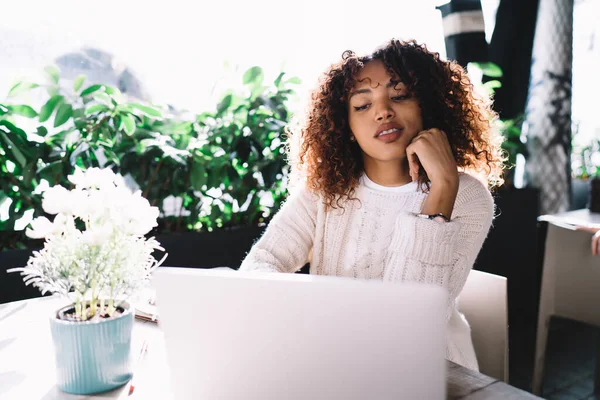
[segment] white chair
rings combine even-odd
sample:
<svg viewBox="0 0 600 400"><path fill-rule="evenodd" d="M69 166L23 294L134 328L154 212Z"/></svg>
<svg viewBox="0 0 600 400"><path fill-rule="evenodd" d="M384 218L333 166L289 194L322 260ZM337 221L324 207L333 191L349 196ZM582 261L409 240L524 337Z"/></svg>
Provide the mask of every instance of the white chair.
<svg viewBox="0 0 600 400"><path fill-rule="evenodd" d="M474 270L472 270L459 297L459 311L464 314L471 327L472 340L481 373L508 383L508 326L507 303L507 281L505 277Z"/></svg>
<svg viewBox="0 0 600 400"><path fill-rule="evenodd" d="M540 295L533 381L533 394L541 395L549 323L552 316L566 318L600 327L600 258L592 256L591 249L591 233L577 231L571 226L554 223L550 220L548 224L542 275L542 283ZM596 369L596 383L600 371Z"/></svg>

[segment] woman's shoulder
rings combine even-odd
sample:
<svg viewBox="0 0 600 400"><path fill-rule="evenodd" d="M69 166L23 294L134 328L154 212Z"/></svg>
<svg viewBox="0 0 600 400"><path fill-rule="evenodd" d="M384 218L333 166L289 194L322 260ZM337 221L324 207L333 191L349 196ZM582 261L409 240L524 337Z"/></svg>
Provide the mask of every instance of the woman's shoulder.
<svg viewBox="0 0 600 400"><path fill-rule="evenodd" d="M286 198L285 203L307 203L316 205L322 202L321 197L318 193L308 187L307 184L301 183L297 184L288 186L287 191L288 193Z"/></svg>
<svg viewBox="0 0 600 400"><path fill-rule="evenodd" d="M494 204L494 200L486 182L479 178L468 173L459 173L459 188L455 204L458 207L464 206L471 207L478 204L489 209L493 210Z"/></svg>

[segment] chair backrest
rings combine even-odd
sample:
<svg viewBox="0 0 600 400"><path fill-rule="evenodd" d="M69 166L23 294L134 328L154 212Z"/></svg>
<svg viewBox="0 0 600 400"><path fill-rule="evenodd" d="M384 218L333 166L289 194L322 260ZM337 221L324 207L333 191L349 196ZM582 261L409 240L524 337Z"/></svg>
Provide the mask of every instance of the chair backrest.
<svg viewBox="0 0 600 400"><path fill-rule="evenodd" d="M480 372L508 383L508 326L507 303L507 281L505 277L491 274L476 270L472 270L459 297L459 309L465 316L471 327L471 332L473 343L479 366Z"/></svg>

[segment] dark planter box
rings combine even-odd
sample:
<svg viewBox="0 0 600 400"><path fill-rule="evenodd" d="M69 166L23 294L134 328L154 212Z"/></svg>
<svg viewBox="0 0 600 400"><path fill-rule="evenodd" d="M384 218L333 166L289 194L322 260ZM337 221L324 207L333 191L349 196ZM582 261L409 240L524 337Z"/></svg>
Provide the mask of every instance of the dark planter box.
<svg viewBox="0 0 600 400"><path fill-rule="evenodd" d="M32 253L33 249L18 249L14 250L6 250L0 252L0 304L15 301L38 297L42 297L40 290L30 285L26 286L20 273L16 272L8 273L6 271L12 268L25 266Z"/></svg>
<svg viewBox="0 0 600 400"><path fill-rule="evenodd" d="M200 268L208 268L225 266L237 269L254 243L264 232L265 227L241 227L230 229L225 229L212 232L200 232L170 233L157 236L157 239L165 249L168 255L163 265L168 266ZM42 296L37 288L25 285L19 273L6 273L8 269L25 265L33 250L29 249L0 251L0 303L22 300ZM162 257L162 253L154 255L159 259Z"/></svg>
<svg viewBox="0 0 600 400"><path fill-rule="evenodd" d="M225 266L237 269L255 242L263 234L265 227L250 226L219 230L211 232L197 232L171 233L157 236L157 239L169 255L163 264L164 266L181 267L208 268ZM157 259L163 255L156 255Z"/></svg>

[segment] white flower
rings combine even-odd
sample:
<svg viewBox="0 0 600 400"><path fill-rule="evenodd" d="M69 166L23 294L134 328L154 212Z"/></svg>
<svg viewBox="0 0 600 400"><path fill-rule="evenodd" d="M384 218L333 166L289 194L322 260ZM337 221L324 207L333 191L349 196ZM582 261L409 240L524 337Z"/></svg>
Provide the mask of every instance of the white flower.
<svg viewBox="0 0 600 400"><path fill-rule="evenodd" d="M55 227L53 223L45 217L38 217L30 222L31 228L26 228L26 235L31 238L35 239L39 239L44 238L50 235L55 232Z"/></svg>
<svg viewBox="0 0 600 400"><path fill-rule="evenodd" d="M94 187L100 189L114 187L115 183L115 175L113 171L109 169L89 168L85 173L85 184L89 187Z"/></svg>
<svg viewBox="0 0 600 400"><path fill-rule="evenodd" d="M41 179L40 183L38 184L33 192L33 194L41 194L45 191L50 188L48 181L45 179Z"/></svg>
<svg viewBox="0 0 600 400"><path fill-rule="evenodd" d="M129 202L123 210L122 219L127 222L123 228L127 233L135 235L146 235L153 227L157 226L157 219L159 215L159 209L150 205L150 203L141 195L141 191L138 191L130 196Z"/></svg>
<svg viewBox="0 0 600 400"><path fill-rule="evenodd" d="M64 187L58 185L50 188L45 191L43 195L42 207L46 213L50 214L54 214L63 213L68 214L72 212L71 192L67 191Z"/></svg>
<svg viewBox="0 0 600 400"><path fill-rule="evenodd" d="M77 186L82 186L84 183L85 179L85 175L82 169L78 167L76 167L75 172L71 175L68 176L68 180L72 183Z"/></svg>
<svg viewBox="0 0 600 400"><path fill-rule="evenodd" d="M88 229L83 233L81 238L83 242L91 246L101 246L106 243L109 239L111 234L113 233L113 228L109 225L105 225L92 228Z"/></svg>
<svg viewBox="0 0 600 400"><path fill-rule="evenodd" d="M61 213L56 215L54 219L53 223L55 227L55 232L57 233L72 232L70 233L76 232L80 232L76 228L73 216Z"/></svg>
<svg viewBox="0 0 600 400"><path fill-rule="evenodd" d="M83 171L78 168L75 170L74 174L68 176L69 181L75 184L77 189L97 188L101 189L103 188L114 187L115 183L115 173L109 169L102 169L93 167Z"/></svg>
<svg viewBox="0 0 600 400"><path fill-rule="evenodd" d="M47 214L57 214L52 221L45 217L38 217L31 222L26 234L33 238L46 238L44 248L31 256L26 267L13 269L21 272L26 283L31 283L45 292L68 294L74 290L78 297L116 299L123 298L147 284L153 270L161 264L165 257L158 262L153 255L155 250L165 251L155 239L143 237L157 225L159 209L152 206L139 190L134 193L128 188L124 179L109 169L91 168L85 171L78 169L68 178L76 187L69 191L61 186L54 186L44 191L42 205Z"/></svg>

